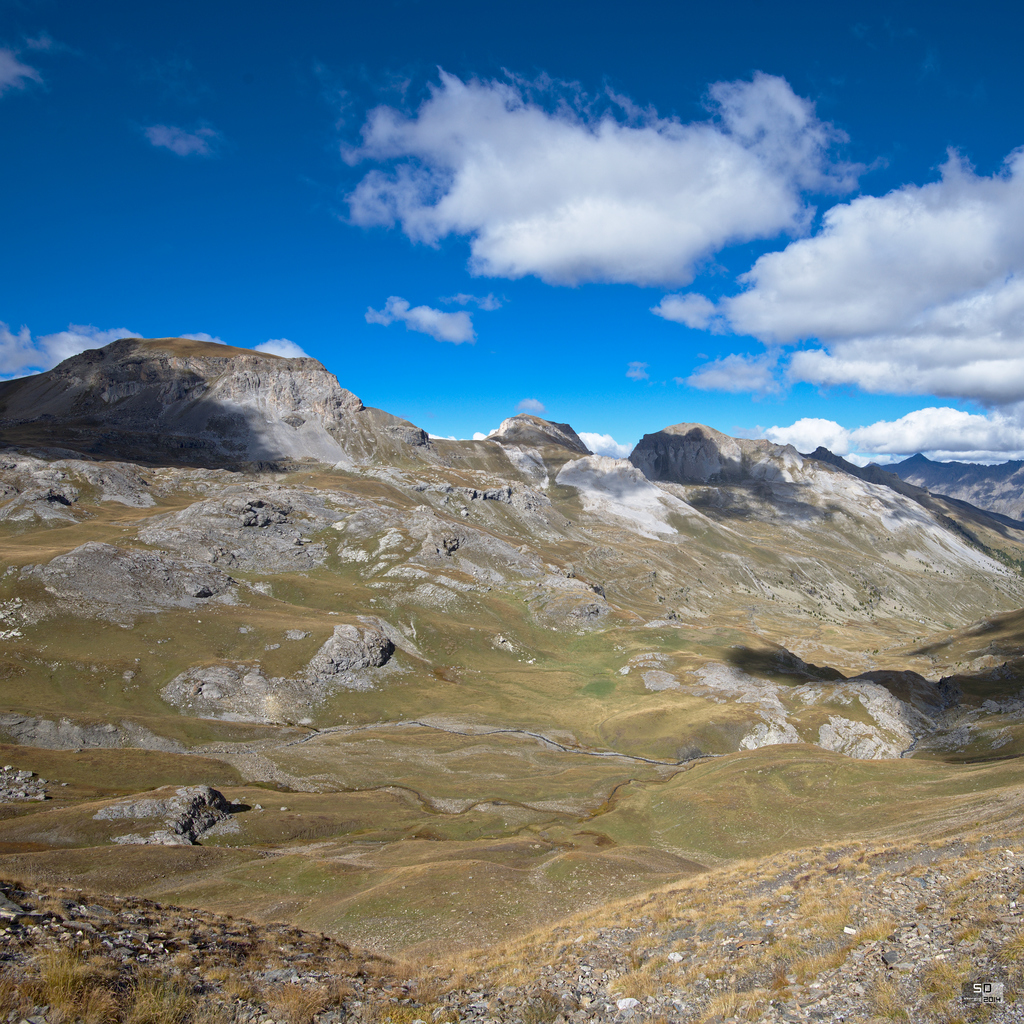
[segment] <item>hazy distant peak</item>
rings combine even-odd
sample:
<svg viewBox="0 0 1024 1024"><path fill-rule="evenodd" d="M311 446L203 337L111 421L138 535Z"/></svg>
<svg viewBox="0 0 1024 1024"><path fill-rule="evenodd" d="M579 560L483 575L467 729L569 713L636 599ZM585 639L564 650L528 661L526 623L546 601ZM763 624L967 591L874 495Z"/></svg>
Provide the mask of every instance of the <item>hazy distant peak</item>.
<svg viewBox="0 0 1024 1024"><path fill-rule="evenodd" d="M583 455L593 454L569 424L551 422L530 414L519 414L502 421L498 431L488 439L510 444L535 445L556 445Z"/></svg>

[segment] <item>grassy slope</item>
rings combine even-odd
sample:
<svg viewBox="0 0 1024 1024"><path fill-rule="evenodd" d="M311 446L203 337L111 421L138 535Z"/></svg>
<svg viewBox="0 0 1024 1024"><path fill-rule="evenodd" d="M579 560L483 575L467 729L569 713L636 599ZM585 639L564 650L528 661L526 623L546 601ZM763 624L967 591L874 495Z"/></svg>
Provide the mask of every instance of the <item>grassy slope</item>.
<svg viewBox="0 0 1024 1024"><path fill-rule="evenodd" d="M1008 615L976 634L932 633L921 621L952 626L989 606L1012 607L1013 588L993 593L979 570L957 581L892 549L880 555L900 568L902 583L875 599L844 570L812 595L791 573L806 551L778 549L779 530L757 521L731 536L689 519L676 549L654 548L649 567L614 550L614 532L596 525L566 544L545 541L542 556L559 565L570 553L580 575L603 585L617 610L601 632L553 632L525 588L463 594L453 610L410 605L335 558L310 575L275 576L271 597L246 590L242 605L137 617L134 627L63 614L23 628L0 655L5 710L55 718L71 713L78 721L135 721L188 746L207 746L209 758L126 751L71 753L4 748L6 761L70 784L53 803L8 809L0 823L0 868L4 873L125 890L269 918L284 917L390 950L488 942L710 864L846 837L943 832L1004 806L1021 782L1016 761L961 766L934 761L856 762L807 747L773 748L715 758L683 771L621 758L595 758L519 736L453 735L467 725L533 729L564 744L674 762L694 748L724 754L757 719L752 708L645 689L638 673L619 674L631 656L657 654L677 674L779 643L811 661L850 673L870 668L910 668L934 678L946 669L1015 656L1024 646L1019 616ZM318 728L347 727L289 747L274 744L306 733L270 726L192 718L167 707L158 695L162 685L196 661L260 661L267 676L296 674L339 621L374 613L412 628L422 659L397 655L403 674L383 689L340 692L313 711ZM198 781L222 786L233 799L265 808L237 816L238 831L210 835L202 848L182 850L106 846L127 825L93 821L97 801L119 792ZM90 539L124 544L142 517L183 507L197 496L187 489L164 493L156 510L91 505L76 525L0 528L7 565L41 562ZM820 533L817 560L857 563L876 554L851 525ZM284 481L339 486L393 506L411 507L409 497L379 481L328 474ZM506 508L473 512L481 524L517 543L528 540ZM324 793L281 793L238 784L276 775L307 779ZM962 686L973 701L1019 689L1016 677L997 683L967 671ZM552 487L559 510L571 522L582 514L575 491ZM9 577L0 582L0 599L46 600ZM669 608L681 617L656 628L635 628ZM514 637L514 652L494 648L498 632ZM309 639L286 643L286 629L310 630ZM775 589L769 598L759 584L770 577Z"/></svg>

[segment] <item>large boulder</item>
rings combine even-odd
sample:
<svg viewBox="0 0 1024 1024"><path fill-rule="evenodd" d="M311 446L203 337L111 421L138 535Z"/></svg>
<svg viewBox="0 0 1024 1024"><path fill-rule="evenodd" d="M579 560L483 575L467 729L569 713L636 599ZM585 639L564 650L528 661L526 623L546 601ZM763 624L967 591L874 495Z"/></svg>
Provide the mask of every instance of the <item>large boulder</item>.
<svg viewBox="0 0 1024 1024"><path fill-rule="evenodd" d="M374 629L360 629L354 625L343 624L335 627L333 634L312 659L306 670L311 682L321 684L334 682L338 676L363 669L383 666L388 662L395 650L395 644L383 633Z"/></svg>

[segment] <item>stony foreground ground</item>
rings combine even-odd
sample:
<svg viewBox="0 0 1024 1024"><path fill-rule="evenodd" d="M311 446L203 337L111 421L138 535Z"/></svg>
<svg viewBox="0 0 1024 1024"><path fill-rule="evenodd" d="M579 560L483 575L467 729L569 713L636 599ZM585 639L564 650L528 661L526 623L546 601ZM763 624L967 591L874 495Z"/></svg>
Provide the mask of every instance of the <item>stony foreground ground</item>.
<svg viewBox="0 0 1024 1024"><path fill-rule="evenodd" d="M581 1024L585 1022L792 1021L1024 1021L1024 842L1015 830L930 842L807 850L714 870L638 899L588 912L556 928L443 963L404 963L364 954L325 936L134 899L99 896L69 889L29 890L4 882L0 914L0 1020L41 1022L232 1023L333 1024L340 1021L448 1024L458 1021ZM1004 984L1005 1003L981 1007L963 1001L961 984L981 977Z"/></svg>

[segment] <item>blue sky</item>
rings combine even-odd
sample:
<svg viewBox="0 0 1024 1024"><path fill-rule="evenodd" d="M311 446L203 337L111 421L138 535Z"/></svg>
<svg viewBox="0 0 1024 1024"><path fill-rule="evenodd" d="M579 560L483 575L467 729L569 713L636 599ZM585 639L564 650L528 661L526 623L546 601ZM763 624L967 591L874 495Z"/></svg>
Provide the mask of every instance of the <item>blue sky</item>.
<svg viewBox="0 0 1024 1024"><path fill-rule="evenodd" d="M0 0L0 225L0 377L32 372L121 334L209 336L236 345L313 355L362 398L447 437L486 432L520 408L571 424L611 454L669 423L688 422L886 461L921 449L939 458L1024 458L1024 172L1020 11L1010 4L590 3L235 3L151 5L103 0Z"/></svg>

